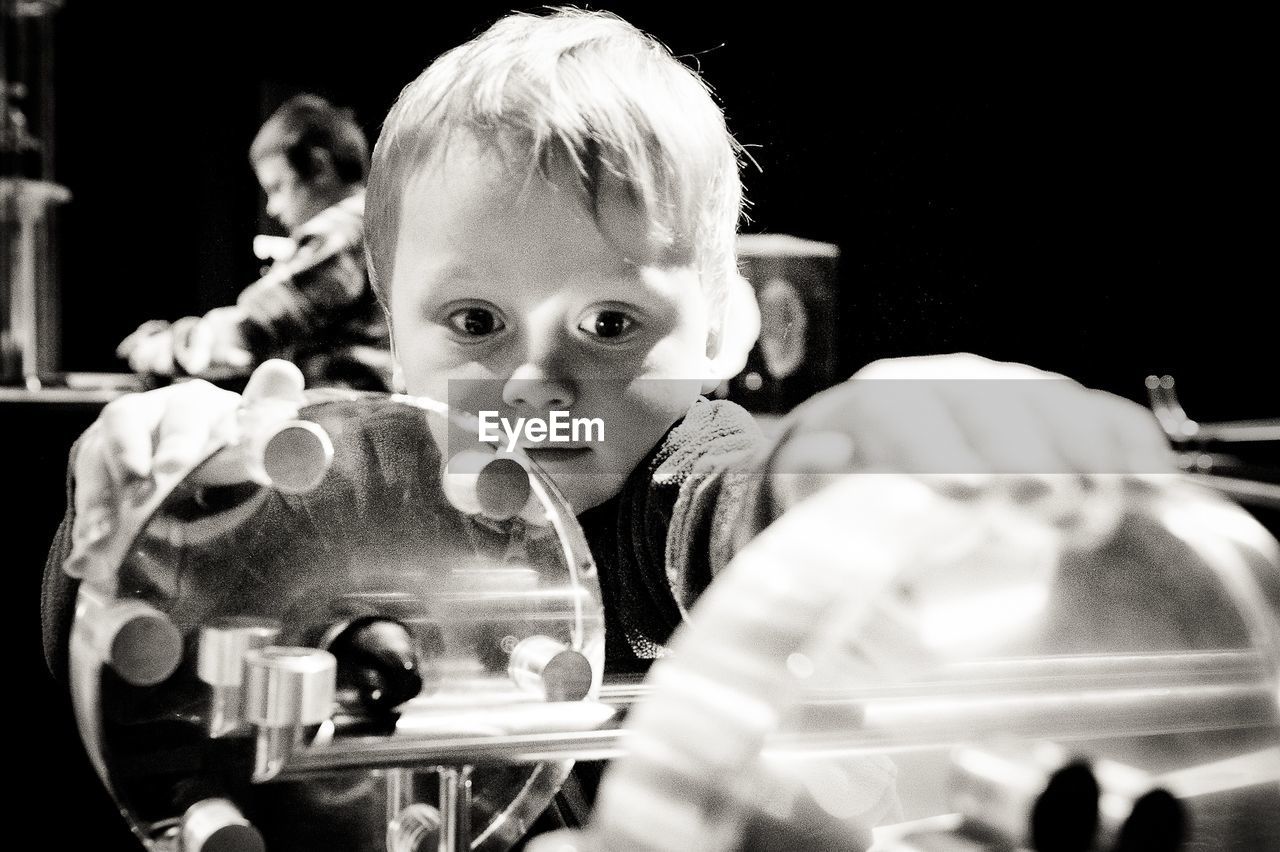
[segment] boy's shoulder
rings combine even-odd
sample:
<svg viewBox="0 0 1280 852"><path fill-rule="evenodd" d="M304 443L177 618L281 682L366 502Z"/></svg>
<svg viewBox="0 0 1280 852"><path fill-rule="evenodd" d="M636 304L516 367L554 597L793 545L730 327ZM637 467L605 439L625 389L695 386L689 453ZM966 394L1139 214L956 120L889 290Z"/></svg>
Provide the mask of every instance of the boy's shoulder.
<svg viewBox="0 0 1280 852"><path fill-rule="evenodd" d="M699 398L659 444L652 458L653 482L659 485L679 485L697 470L709 465L718 465L754 453L764 443L764 435L752 415L740 406L730 401Z"/></svg>

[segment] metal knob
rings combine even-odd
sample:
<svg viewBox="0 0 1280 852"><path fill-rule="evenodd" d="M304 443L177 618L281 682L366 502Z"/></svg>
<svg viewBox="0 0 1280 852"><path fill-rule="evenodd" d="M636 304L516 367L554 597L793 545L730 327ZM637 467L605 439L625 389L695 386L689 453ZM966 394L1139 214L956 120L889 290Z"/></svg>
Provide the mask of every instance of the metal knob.
<svg viewBox="0 0 1280 852"><path fill-rule="evenodd" d="M336 694L336 659L327 651L311 648L273 647L249 650L245 655L246 676L245 717L252 723L263 728L285 728L319 724L330 717Z"/></svg>
<svg viewBox="0 0 1280 852"><path fill-rule="evenodd" d="M243 729L245 655L248 651L268 646L275 642L281 630L280 622L270 619L248 617L227 617L213 621L201 630L197 655L197 673L199 678L211 687L208 727L211 737L223 736Z"/></svg>
<svg viewBox="0 0 1280 852"><path fill-rule="evenodd" d="M278 427L265 440L258 456L263 474L275 489L287 494L306 493L318 486L328 472L334 457L334 447L327 433L318 425L309 421L293 420Z"/></svg>
<svg viewBox="0 0 1280 852"><path fill-rule="evenodd" d="M499 457L475 451L463 451L450 459L443 478L444 492L450 503L463 512L474 515L481 514L496 520L506 520L526 512L532 497L532 488L527 470L515 458Z"/></svg>
<svg viewBox="0 0 1280 852"><path fill-rule="evenodd" d="M523 689L542 695L547 701L579 701L588 695L592 681L591 665L585 656L555 639L542 635L535 635L520 641L511 652L508 664L508 672L513 682Z"/></svg>
<svg viewBox="0 0 1280 852"><path fill-rule="evenodd" d="M167 616L152 606L141 601L129 600L112 602L84 615L89 620L93 643L101 658L125 681L135 686L151 686L166 680L176 670L182 659L182 635Z"/></svg>
<svg viewBox="0 0 1280 852"><path fill-rule="evenodd" d="M274 778L304 741L309 726L319 725L330 718L336 695L336 660L332 654L320 649L272 646L246 652L245 719L258 727L255 746L253 780L259 783Z"/></svg>
<svg viewBox="0 0 1280 852"><path fill-rule="evenodd" d="M203 799L189 808L182 817L180 835L182 852L265 852L265 842L256 828L248 822L232 802L222 798Z"/></svg>
<svg viewBox="0 0 1280 852"><path fill-rule="evenodd" d="M280 634L281 626L277 620L249 617L227 617L214 620L202 628L200 636L197 661L197 672L200 679L211 686L226 686L241 687L244 682L245 656L247 651L270 646Z"/></svg>

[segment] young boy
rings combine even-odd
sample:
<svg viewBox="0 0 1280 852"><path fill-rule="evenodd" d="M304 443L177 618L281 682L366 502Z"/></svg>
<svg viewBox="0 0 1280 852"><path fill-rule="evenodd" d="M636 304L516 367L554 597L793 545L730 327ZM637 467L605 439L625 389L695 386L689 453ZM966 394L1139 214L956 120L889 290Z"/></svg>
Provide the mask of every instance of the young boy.
<svg viewBox="0 0 1280 852"><path fill-rule="evenodd" d="M386 308L408 392L443 399L466 411L498 411L507 417L546 418L554 410L604 422L603 440L553 445L524 440L519 448L548 472L573 505L600 570L607 629L607 669L640 672L654 659L688 607L732 556L732 542L822 485L826 474L848 471L1021 472L1165 470L1170 465L1164 440L1143 409L1065 381L1037 382L1043 393L1014 395L1003 388L1026 382L986 382L989 392L973 397L944 382L866 382L862 378L1051 378L1028 368L963 356L884 363L798 408L773 444L765 441L744 410L700 397L723 378L722 324L735 270L734 241L740 206L737 147L703 81L658 44L611 15L568 11L542 17L512 16L439 59L401 93L375 149L366 202L366 245L372 279ZM125 398L111 404L81 443L75 463L75 508L51 557L46 598L50 658L59 669L70 585L59 569L64 558L91 549L111 532L119 487L190 463L242 401L301 401L298 371L272 361L258 371L244 399L197 382ZM479 437L435 433L405 458L447 458ZM398 476L379 455L378 473Z"/></svg>
<svg viewBox="0 0 1280 852"><path fill-rule="evenodd" d="M239 294L236 304L174 322L148 321L121 343L116 352L137 372L228 379L239 375L241 383L253 367L274 356L295 362L312 387L336 386L367 390L391 390L391 359L385 324L369 282L362 252L364 185L369 166L368 143L352 114L316 95L302 94L285 101L260 128L252 144L249 157L266 198L266 212L290 232L291 251L277 257L270 271Z"/></svg>

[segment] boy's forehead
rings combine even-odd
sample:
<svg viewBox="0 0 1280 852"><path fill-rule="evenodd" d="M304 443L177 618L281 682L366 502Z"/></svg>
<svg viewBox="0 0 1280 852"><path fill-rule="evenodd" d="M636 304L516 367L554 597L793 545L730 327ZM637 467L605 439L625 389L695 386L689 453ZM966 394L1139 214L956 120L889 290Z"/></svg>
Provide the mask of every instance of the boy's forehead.
<svg viewBox="0 0 1280 852"><path fill-rule="evenodd" d="M528 143L500 133L496 140L482 142L469 133L460 133L439 146L408 175L401 201L402 230L417 230L423 227L455 229L479 238L534 217L562 222L566 231L587 227L597 231L626 262L639 266L677 266L693 262L688 252L676 251L661 235L661 228L647 216L624 180L607 171L599 176L593 189L566 156L552 156L541 162L530 156Z"/></svg>

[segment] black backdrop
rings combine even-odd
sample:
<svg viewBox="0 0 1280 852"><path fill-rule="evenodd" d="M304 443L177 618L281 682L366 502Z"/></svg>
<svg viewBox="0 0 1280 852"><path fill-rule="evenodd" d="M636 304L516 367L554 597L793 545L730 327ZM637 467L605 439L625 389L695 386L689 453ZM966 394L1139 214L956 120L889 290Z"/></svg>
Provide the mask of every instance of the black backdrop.
<svg viewBox="0 0 1280 852"><path fill-rule="evenodd" d="M1248 20L1220 26L1201 20L883 20L806 3L764 7L606 3L699 64L726 106L731 126L761 167L746 171L753 229L838 242L843 250L840 327L847 370L885 355L964 350L1037 364L1137 398L1147 371L1174 371L1196 412L1241 416L1268 413L1236 390L1269 364L1274 315L1267 298L1275 283L1265 242L1275 231L1264 200L1275 197L1273 95ZM474 34L507 7L485 2L443 8L437 3L72 3L58 15L58 177L76 193L63 221L64 363L69 369L119 369L110 350L144 318L178 316L227 303L256 273L249 239L267 227L245 152L258 124L285 96L312 89L353 107L372 138L396 93L438 52Z"/></svg>
<svg viewBox="0 0 1280 852"><path fill-rule="evenodd" d="M1147 372L1175 372L1192 415L1208 418L1276 415L1272 246L1274 239L1274 97L1252 22L1069 20L883 20L805 2L767 7L606 3L699 64L726 106L730 124L761 168L746 171L753 229L837 242L843 251L838 324L846 372L880 356L963 350L1036 364L1140 400ZM372 138L397 91L436 54L478 31L506 7L487 2L444 8L434 3L108 3L73 0L57 16L57 178L75 193L60 221L64 367L74 370L120 370L111 353L118 340L146 318L179 316L227 303L256 274L249 239L267 227L245 152L258 124L283 98L313 90L352 107ZM62 707L37 673L35 740L50 744L18 801L20 818L52 822L57 847L132 848L82 761ZM61 476L56 452L40 482L56 498ZM35 633L31 620L20 620L25 661ZM40 517L35 526L49 534L57 519Z"/></svg>

